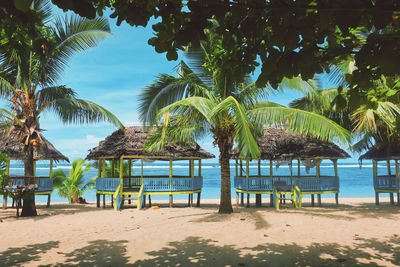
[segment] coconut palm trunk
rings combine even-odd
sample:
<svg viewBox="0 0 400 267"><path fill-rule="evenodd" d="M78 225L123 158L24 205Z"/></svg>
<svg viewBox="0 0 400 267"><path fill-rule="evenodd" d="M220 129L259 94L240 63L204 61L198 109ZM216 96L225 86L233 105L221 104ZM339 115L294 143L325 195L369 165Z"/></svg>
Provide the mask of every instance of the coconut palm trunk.
<svg viewBox="0 0 400 267"><path fill-rule="evenodd" d="M221 196L220 200L219 213L232 213L233 211L231 201L231 190L230 167L230 157L227 151L231 150L232 147L229 149L227 145L226 147L220 148L220 155L219 160L221 176Z"/></svg>
<svg viewBox="0 0 400 267"><path fill-rule="evenodd" d="M37 214L35 202L35 197L33 189L32 191L25 192L23 196L23 205L21 215L21 217L36 216ZM25 176L34 176L34 164L33 145L29 144L24 147L24 170Z"/></svg>

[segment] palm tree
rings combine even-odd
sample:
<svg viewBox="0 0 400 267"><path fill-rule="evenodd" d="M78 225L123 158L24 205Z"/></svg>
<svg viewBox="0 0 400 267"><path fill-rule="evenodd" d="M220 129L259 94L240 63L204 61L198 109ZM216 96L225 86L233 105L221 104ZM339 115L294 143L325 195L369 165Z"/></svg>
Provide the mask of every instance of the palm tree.
<svg viewBox="0 0 400 267"><path fill-rule="evenodd" d="M74 203L76 199L82 196L87 189L94 188L95 182L96 177L95 177L88 181L85 181L83 178L86 172L90 171L91 164L89 162L86 166L82 166L87 162L83 159L78 159L73 161L71 169L67 177L64 171L60 170L55 171L53 175L54 183L54 187L56 188L59 195L68 199L70 203Z"/></svg>
<svg viewBox="0 0 400 267"><path fill-rule="evenodd" d="M355 70L354 65L354 60L350 57L345 60L341 61L336 65L332 65L332 70L328 77L333 84L339 86L336 88L323 89L317 90L302 98L292 101L288 106L314 112L325 116L333 120L353 133L357 137L358 141L352 145L352 149L356 152L360 152L369 148L376 143L383 143L396 144L400 139L400 122L399 118L400 112L400 81L394 77L387 77L382 75L379 79L375 80L372 87L363 88L359 88L357 94L350 90L349 85L345 79L346 75L351 74Z"/></svg>
<svg viewBox="0 0 400 267"><path fill-rule="evenodd" d="M11 125L10 130L18 132L19 138L24 145L25 176L33 176L33 145L41 145L41 130L39 122L40 114L44 111L52 111L65 123L90 123L104 121L108 121L119 127L123 128L121 122L110 112L104 108L90 101L79 99L73 89L62 86L56 84L66 66L68 61L74 53L94 47L101 41L110 35L109 23L104 19L98 18L93 20L83 19L77 16L66 17L62 18L56 18L51 26L46 25L42 30L43 34L42 38L10 48L10 45L0 45L0 96L9 100L12 112L16 118ZM51 8L48 0L34 0L32 8L39 12L44 22L48 24L51 17ZM21 216L36 216L36 211L33 192L24 194L24 202Z"/></svg>
<svg viewBox="0 0 400 267"><path fill-rule="evenodd" d="M244 83L236 83L232 78L234 71L230 72L224 71L220 66L218 55L229 52L221 48L222 38L208 30L206 33L208 40L201 43L199 48L190 47L186 55L191 62L190 67L182 61L179 65L179 73L177 78L166 74L161 74L155 82L143 90L140 101L140 115L145 125L158 125L157 131L147 144L145 149L154 150L161 149L165 141L172 141L185 142L202 137L210 134L214 140L214 145L218 146L220 154L219 159L221 170L221 195L219 213L232 213L231 196L230 171L229 162L233 146L236 141L242 156L256 158L260 155L256 140L263 127L279 124L286 124L290 130L303 134L308 134L331 140L335 138L345 142L350 139L348 131L323 116L310 112L288 108L271 102L259 102L271 92L272 88L258 88L254 83L250 83L248 77L244 77Z"/></svg>

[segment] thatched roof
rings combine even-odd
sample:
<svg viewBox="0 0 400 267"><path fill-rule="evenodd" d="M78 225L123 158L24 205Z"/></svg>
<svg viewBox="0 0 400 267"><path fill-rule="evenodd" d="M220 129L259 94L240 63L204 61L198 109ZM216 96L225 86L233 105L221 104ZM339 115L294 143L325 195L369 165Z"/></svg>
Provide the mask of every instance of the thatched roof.
<svg viewBox="0 0 400 267"><path fill-rule="evenodd" d="M265 129L263 137L258 139L257 142L260 149L260 159L269 160L289 160L294 159L317 158L324 158L331 159L346 158L350 157L348 153L333 143L292 133L279 129ZM237 150L233 157L238 157Z"/></svg>
<svg viewBox="0 0 400 267"><path fill-rule="evenodd" d="M18 159L23 159L23 149L24 145L19 141L16 132L11 132L7 137L6 131L0 129L0 152L6 153L9 158ZM69 159L60 152L42 135L42 141L40 145L34 148L34 159L52 159L58 161L64 161L64 160L69 162Z"/></svg>
<svg viewBox="0 0 400 267"><path fill-rule="evenodd" d="M378 160L400 159L400 144L394 145L396 144L375 144L371 149L364 154L359 157L359 160L369 159Z"/></svg>
<svg viewBox="0 0 400 267"><path fill-rule="evenodd" d="M118 158L122 156L139 156L160 157L160 159L179 159L187 157L210 158L216 157L214 155L203 150L198 144L194 142L190 145L184 145L177 143L166 143L163 150L158 152L147 152L142 150L147 138L152 134L143 131L143 127L135 126L133 127L126 127L125 131L117 130L114 132L104 140L100 142L98 146L90 150L87 159L97 159L101 157L111 157Z"/></svg>

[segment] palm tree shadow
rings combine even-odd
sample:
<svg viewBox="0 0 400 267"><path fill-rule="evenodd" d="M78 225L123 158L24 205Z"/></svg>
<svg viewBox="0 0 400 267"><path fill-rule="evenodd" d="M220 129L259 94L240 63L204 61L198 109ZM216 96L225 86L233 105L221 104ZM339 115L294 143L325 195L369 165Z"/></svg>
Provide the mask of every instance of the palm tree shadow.
<svg viewBox="0 0 400 267"><path fill-rule="evenodd" d="M14 220L18 219L19 220L30 219L39 220L43 219L47 217L61 214L66 215L84 212L98 211L103 209L99 208L96 208L95 204L87 204L83 205L77 204L62 204L56 203L58 204L52 204L50 208L47 208L45 204L40 204L36 205L38 214L38 216L32 217L16 217L16 208L7 208L6 210L0 209L0 219L5 220Z"/></svg>
<svg viewBox="0 0 400 267"><path fill-rule="evenodd" d="M197 237L189 237L184 240L177 242L171 242L165 247L160 250L146 253L152 258L145 260L138 260L132 265L141 267L152 266L381 266L374 262L374 260L382 261L383 257L379 253L387 253L385 259L387 263L398 264L400 253L394 247L391 251L383 249L383 242L368 239L360 240L361 245L355 247L343 246L337 243L314 243L308 246L300 246L296 244L269 244L239 249L232 245L219 245L212 240L208 240ZM360 248L371 246L378 248L377 253L360 250ZM399 246L400 240L391 240L393 246Z"/></svg>
<svg viewBox="0 0 400 267"><path fill-rule="evenodd" d="M95 241L90 241L88 246L81 248L79 248L69 253L64 254L66 258L65 262L61 264L57 264L57 266L70 266L74 265L83 266L128 266L128 262L129 258L127 254L126 246L127 240L112 241L106 240L93 240Z"/></svg>
<svg viewBox="0 0 400 267"><path fill-rule="evenodd" d="M10 248L6 251L0 252L0 260L1 266L20 266L33 261L40 259L41 255L51 249L58 247L59 243L58 241L48 241L50 242L40 244L28 245L24 247L18 248Z"/></svg>
<svg viewBox="0 0 400 267"><path fill-rule="evenodd" d="M249 221L254 222L255 228L255 230L262 229L266 229L270 227L271 226L258 211L258 209L253 209L249 208L251 209L240 209L240 211L236 211L232 214L220 214L216 212L211 212L207 214L203 214L208 216L192 220L190 221L193 222L220 222L230 220L233 218L236 218L244 221L245 220ZM240 215L236 214L235 213L240 213Z"/></svg>

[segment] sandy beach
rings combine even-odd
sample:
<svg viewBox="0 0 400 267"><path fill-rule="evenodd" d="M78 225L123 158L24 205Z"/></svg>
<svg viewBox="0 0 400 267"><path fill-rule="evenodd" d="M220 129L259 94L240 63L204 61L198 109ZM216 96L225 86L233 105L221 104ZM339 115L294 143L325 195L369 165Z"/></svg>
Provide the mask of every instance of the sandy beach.
<svg viewBox="0 0 400 267"><path fill-rule="evenodd" d="M310 207L306 200L304 209L298 210L291 207L284 207L278 212L264 204L261 208L234 207L235 213L228 215L217 215L218 200L204 200L200 208L185 207L186 202L176 201L174 208L168 208L166 202L158 201L152 205L160 205L159 209L147 209L139 211L131 207L118 212L108 208L96 208L94 204L83 205L53 204L51 208L47 208L42 203L37 205L39 216L32 218L15 218L15 209L0 210L0 260L1 266L67 266L71 265L90 266L278 266L400 266L400 207L388 205L388 199L381 198L381 206L376 207L372 198L340 199L341 204L337 207L330 201L324 201L323 207Z"/></svg>

